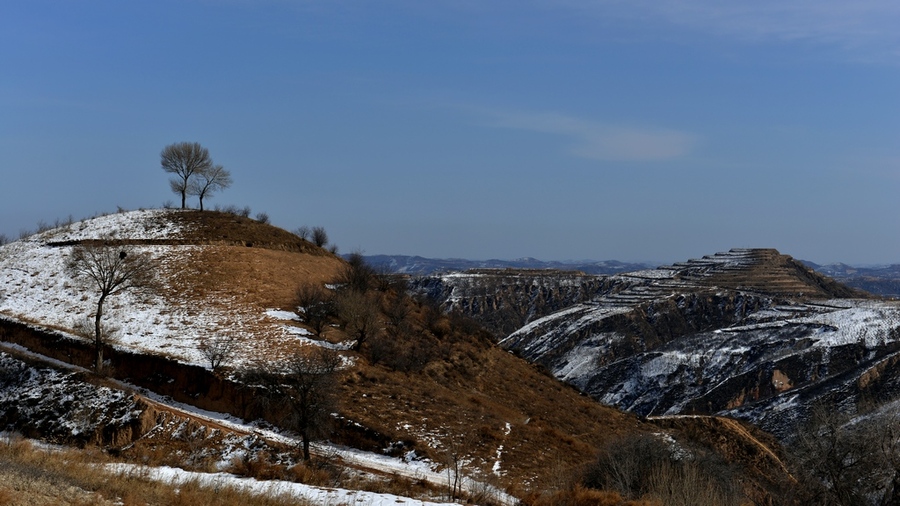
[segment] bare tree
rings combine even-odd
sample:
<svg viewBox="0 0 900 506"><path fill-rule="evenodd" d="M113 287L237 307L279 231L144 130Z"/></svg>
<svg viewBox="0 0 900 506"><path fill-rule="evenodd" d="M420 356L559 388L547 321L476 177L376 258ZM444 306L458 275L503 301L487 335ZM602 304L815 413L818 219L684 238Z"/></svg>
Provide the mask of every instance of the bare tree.
<svg viewBox="0 0 900 506"><path fill-rule="evenodd" d="M797 460L798 468L812 480L813 490L819 494L815 499L816 503L832 505L900 504L900 424L897 414L870 413L853 416L836 410L833 406L819 405L813 408L807 426L800 431L792 447L793 455Z"/></svg>
<svg viewBox="0 0 900 506"><path fill-rule="evenodd" d="M170 185L173 192L181 195L181 208L186 209L186 197L190 193L192 181L196 174L210 171L213 166L208 150L198 143L182 142L168 145L161 152L161 165L164 171L174 175L170 180Z"/></svg>
<svg viewBox="0 0 900 506"><path fill-rule="evenodd" d="M316 336L321 338L324 331L335 312L334 304L332 295L322 286L311 283L302 285L297 291L296 296L298 311L304 323L311 327L316 334Z"/></svg>
<svg viewBox="0 0 900 506"><path fill-rule="evenodd" d="M264 410L277 417L283 427L296 431L300 435L304 460L310 460L310 444L312 439L325 433L330 416L335 408L338 383L337 373L341 362L341 357L331 350L318 347L305 347L297 349L288 359L279 364L269 363L257 366L243 373L243 379L245 383L258 389L257 401Z"/></svg>
<svg viewBox="0 0 900 506"><path fill-rule="evenodd" d="M822 504L837 505L866 504L863 499L866 494L865 482L872 469L867 461L877 454L873 433L862 431L860 426L853 423L853 417L831 406L817 405L812 409L807 425L800 431L792 447L793 455L798 461L798 467L813 479L812 485L818 485L816 501Z"/></svg>
<svg viewBox="0 0 900 506"><path fill-rule="evenodd" d="M304 240L309 241L311 237L311 229L307 226L304 225L296 229L294 232L295 235Z"/></svg>
<svg viewBox="0 0 900 506"><path fill-rule="evenodd" d="M345 332L354 339L353 351L359 351L364 343L381 332L381 321L378 301L373 297L354 291L345 291L336 298L337 313Z"/></svg>
<svg viewBox="0 0 900 506"><path fill-rule="evenodd" d="M320 247L324 247L328 242L328 236L324 228L325 227L313 227L312 232L312 241L316 246Z"/></svg>
<svg viewBox="0 0 900 506"><path fill-rule="evenodd" d="M364 256L359 252L353 252L349 256L341 271L336 278L335 283L342 285L342 288L361 293L365 293L378 283L378 273L365 260Z"/></svg>
<svg viewBox="0 0 900 506"><path fill-rule="evenodd" d="M226 334L219 334L213 337L201 339L198 348L199 350L208 361L213 372L217 371L223 366L231 361L237 350L238 340L233 334L224 333Z"/></svg>
<svg viewBox="0 0 900 506"><path fill-rule="evenodd" d="M95 358L94 368L97 373L101 372L103 365L103 348L105 335L101 321L103 315L104 303L108 297L134 287L153 288L155 263L148 255L135 252L132 248L125 246L118 246L109 242L93 242L78 245L74 247L66 265L67 270L73 278L84 278L99 291L96 311L94 315L94 336Z"/></svg>
<svg viewBox="0 0 900 506"><path fill-rule="evenodd" d="M585 469L583 483L592 488L614 491L627 498L638 499L644 498L653 499L652 503L679 506L710 504L727 506L747 503L736 478L735 469L720 456L704 447L666 440L657 435L645 434L615 438L600 450L596 461Z"/></svg>
<svg viewBox="0 0 900 506"><path fill-rule="evenodd" d="M230 172L221 165L207 167L195 171L192 178L188 180L188 194L197 196L199 199L200 210L204 209L203 202L205 197L210 196L214 193L225 189L231 186L232 181Z"/></svg>

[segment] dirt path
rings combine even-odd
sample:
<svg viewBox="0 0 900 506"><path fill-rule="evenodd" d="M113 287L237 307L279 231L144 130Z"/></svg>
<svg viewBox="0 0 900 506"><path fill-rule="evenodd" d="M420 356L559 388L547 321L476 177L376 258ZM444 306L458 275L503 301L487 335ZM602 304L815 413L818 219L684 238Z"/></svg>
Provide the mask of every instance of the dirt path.
<svg viewBox="0 0 900 506"><path fill-rule="evenodd" d="M770 448L755 437L738 422L734 420L726 418L714 417L733 432L754 444L773 459L787 476L795 483L796 479L791 474L784 463Z"/></svg>
<svg viewBox="0 0 900 506"><path fill-rule="evenodd" d="M672 416L656 416L648 417L648 420L683 419L693 418L694 419L702 419L718 421L731 432L754 445L773 460L790 480L795 483L797 480L792 475L782 460L766 445L754 436L737 421L729 418L713 416L693 415L674 415Z"/></svg>

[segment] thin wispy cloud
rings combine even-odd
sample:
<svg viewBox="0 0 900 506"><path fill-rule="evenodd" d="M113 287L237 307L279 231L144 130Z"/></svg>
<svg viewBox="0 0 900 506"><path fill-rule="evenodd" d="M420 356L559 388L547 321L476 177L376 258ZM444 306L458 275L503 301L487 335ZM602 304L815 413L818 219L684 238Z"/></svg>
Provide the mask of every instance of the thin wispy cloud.
<svg viewBox="0 0 900 506"><path fill-rule="evenodd" d="M558 135L567 138L566 153L581 158L605 161L662 161L680 158L688 155L697 143L698 137L690 133L676 130L622 126L612 125L555 113L493 113L492 126Z"/></svg>

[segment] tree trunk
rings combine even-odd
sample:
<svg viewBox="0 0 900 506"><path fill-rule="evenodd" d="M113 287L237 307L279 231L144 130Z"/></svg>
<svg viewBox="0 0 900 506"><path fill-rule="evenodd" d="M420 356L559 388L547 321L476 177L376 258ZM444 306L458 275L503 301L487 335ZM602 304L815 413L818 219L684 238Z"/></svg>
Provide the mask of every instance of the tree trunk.
<svg viewBox="0 0 900 506"><path fill-rule="evenodd" d="M305 429L301 431L301 435L303 450L303 460L308 462L311 458L310 453L310 439Z"/></svg>
<svg viewBox="0 0 900 506"><path fill-rule="evenodd" d="M182 191L181 193L182 199L181 205L181 209L186 209L186 191Z"/></svg>
<svg viewBox="0 0 900 506"><path fill-rule="evenodd" d="M101 322L103 311L103 305L107 294L101 294L99 299L95 316L95 334L94 338L95 354L95 358L94 369L96 373L100 373L103 365L103 340Z"/></svg>

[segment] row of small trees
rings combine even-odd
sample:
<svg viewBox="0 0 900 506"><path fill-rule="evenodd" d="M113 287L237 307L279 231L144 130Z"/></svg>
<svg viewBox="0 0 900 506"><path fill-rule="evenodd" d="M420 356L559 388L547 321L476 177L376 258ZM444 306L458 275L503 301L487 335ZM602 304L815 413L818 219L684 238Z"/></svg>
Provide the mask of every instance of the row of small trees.
<svg viewBox="0 0 900 506"><path fill-rule="evenodd" d="M221 165L214 164L207 149L195 142L180 142L168 145L163 149L160 155L162 169L167 173L172 174L170 181L171 191L181 196L181 208L186 209L187 196L198 196L200 209L203 210L203 200L214 193L226 189L232 185L231 173Z"/></svg>

